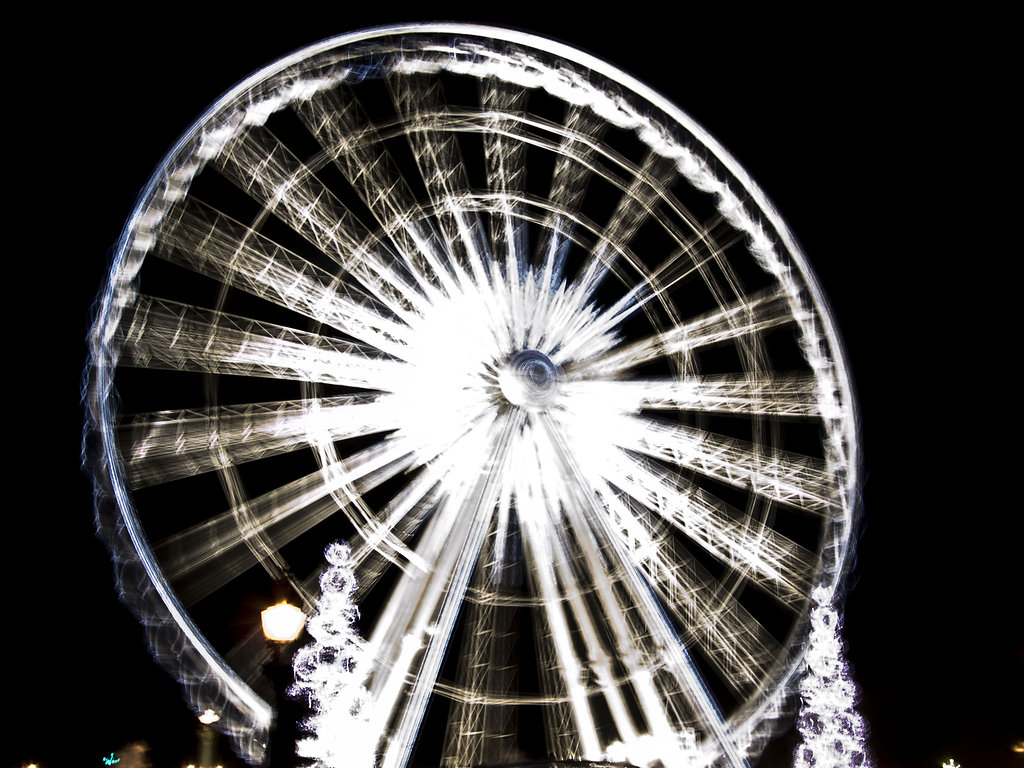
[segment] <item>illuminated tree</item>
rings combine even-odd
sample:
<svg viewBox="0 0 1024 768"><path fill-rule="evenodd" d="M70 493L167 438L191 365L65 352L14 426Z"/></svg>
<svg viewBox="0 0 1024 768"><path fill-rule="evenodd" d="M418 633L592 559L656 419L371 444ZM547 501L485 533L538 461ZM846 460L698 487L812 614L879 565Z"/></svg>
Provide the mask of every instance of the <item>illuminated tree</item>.
<svg viewBox="0 0 1024 768"><path fill-rule="evenodd" d="M315 760L318 766L373 766L377 734L366 725L367 693L361 682L363 667L363 641L355 626L359 613L354 601L356 584L350 550L346 544L334 543L325 552L328 565L320 577L321 592L315 615L310 618L307 629L314 642L295 653L294 664L296 683L292 692L307 696L314 714L304 724L304 729L312 735L298 743L297 750L301 756Z"/></svg>
<svg viewBox="0 0 1024 768"><path fill-rule="evenodd" d="M855 707L857 691L845 661L840 633L840 618L826 589L819 587L812 592L811 633L806 657L808 669L800 684L801 708L798 725L802 740L795 754L794 767L837 768L867 768L870 764L865 744L866 725Z"/></svg>

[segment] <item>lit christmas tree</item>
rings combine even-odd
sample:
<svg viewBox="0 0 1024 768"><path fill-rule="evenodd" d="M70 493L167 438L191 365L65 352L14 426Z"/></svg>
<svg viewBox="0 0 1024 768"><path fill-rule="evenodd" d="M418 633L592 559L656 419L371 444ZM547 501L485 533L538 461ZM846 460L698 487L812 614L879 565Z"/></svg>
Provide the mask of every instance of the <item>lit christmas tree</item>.
<svg viewBox="0 0 1024 768"><path fill-rule="evenodd" d="M812 592L811 633L806 657L808 668L800 684L801 708L798 725L802 740L795 753L794 768L866 768L871 765L865 743L867 726L855 708L857 691L845 661L840 633L840 620L826 589L819 587Z"/></svg>
<svg viewBox="0 0 1024 768"><path fill-rule="evenodd" d="M296 681L293 692L307 696L314 715L303 724L310 736L297 744L297 753L326 768L373 768L378 734L368 724L367 692L361 683L364 670L364 643L355 626L359 611L354 602L356 583L349 547L335 542L325 552L328 566L320 577L321 590L316 613L309 621L307 629L314 642L297 652L293 661Z"/></svg>

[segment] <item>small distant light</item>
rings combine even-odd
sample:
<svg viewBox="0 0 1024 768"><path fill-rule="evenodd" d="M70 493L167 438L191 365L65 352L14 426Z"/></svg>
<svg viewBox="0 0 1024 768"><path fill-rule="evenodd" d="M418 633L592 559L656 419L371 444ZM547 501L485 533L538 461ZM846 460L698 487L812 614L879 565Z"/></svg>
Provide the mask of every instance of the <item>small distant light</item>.
<svg viewBox="0 0 1024 768"><path fill-rule="evenodd" d="M302 610L286 602L286 600L262 611L261 617L264 634L270 640L277 642L290 642L296 639L305 625L306 617Z"/></svg>
<svg viewBox="0 0 1024 768"><path fill-rule="evenodd" d="M961 768L960 764L954 762L954 761L951 757L948 761L942 764L942 768Z"/></svg>
<svg viewBox="0 0 1024 768"><path fill-rule="evenodd" d="M208 709L197 717L203 725L209 725L218 721L220 718L213 709Z"/></svg>

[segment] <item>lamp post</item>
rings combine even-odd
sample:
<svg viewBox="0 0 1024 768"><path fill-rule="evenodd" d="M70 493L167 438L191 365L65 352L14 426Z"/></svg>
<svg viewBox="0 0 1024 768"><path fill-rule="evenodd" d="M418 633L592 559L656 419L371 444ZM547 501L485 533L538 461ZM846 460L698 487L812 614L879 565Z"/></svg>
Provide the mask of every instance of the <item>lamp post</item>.
<svg viewBox="0 0 1024 768"><path fill-rule="evenodd" d="M197 730L198 744L198 768L220 768L216 761L216 741L217 733L211 726L221 718L213 709L208 709L198 716L199 726Z"/></svg>
<svg viewBox="0 0 1024 768"><path fill-rule="evenodd" d="M306 617L303 611L284 599L261 612L261 620L264 634L271 649L271 659L263 668L273 685L277 715L270 732L268 765L272 768L292 768L295 764L296 725L299 715L299 708L286 693L293 680L289 648L301 633L305 625Z"/></svg>

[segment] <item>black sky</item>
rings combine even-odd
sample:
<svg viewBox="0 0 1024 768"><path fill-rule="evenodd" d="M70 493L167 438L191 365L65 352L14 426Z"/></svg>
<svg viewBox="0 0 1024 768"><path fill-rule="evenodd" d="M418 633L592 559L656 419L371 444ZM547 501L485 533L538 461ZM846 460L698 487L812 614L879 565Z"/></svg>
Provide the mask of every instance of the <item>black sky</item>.
<svg viewBox="0 0 1024 768"><path fill-rule="evenodd" d="M977 94L963 71L955 24L940 31L906 19L861 16L750 18L728 9L706 17L680 8L671 19L549 10L546 6L477 9L470 15L443 6L413 12L344 9L314 16L300 6L201 21L180 8L163 15L62 18L56 32L21 59L9 103L9 164L21 190L8 203L10 356L6 368L9 411L6 587L15 609L5 624L5 686L16 712L5 716L2 764L100 766L100 756L138 738L151 743L157 768L176 766L192 746L194 722L176 685L150 660L142 630L116 599L109 558L93 533L89 483L77 466L82 414L78 399L91 301L99 289L114 245L138 193L165 152L215 98L250 72L307 43L362 27L428 17L508 25L562 40L615 63L670 98L718 138L766 191L796 234L833 305L860 399L864 453L864 527L846 615L847 640L879 766L936 767L952 756L965 768L1024 764L1009 745L1024 738L1021 598L1018 472L1008 468L1019 449L1015 408L1020 382L1000 344L1018 347L1019 324L1007 326L1000 285L1010 274L977 233L990 228L971 165L999 152L962 131L956 118L977 109ZM795 737L791 731L768 754L763 765L786 765ZM1006 235L1005 251L1019 246Z"/></svg>

